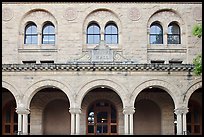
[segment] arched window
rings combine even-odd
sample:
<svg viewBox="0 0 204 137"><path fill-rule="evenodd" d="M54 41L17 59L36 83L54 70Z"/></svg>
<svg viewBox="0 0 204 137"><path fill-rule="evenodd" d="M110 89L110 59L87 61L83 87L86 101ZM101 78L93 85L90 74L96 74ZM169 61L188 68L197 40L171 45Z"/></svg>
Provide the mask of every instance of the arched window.
<svg viewBox="0 0 204 137"><path fill-rule="evenodd" d="M179 25L174 22L173 22L169 24L168 29L168 33L167 38L168 40L168 44L180 44L181 43L180 38L180 27L178 26Z"/></svg>
<svg viewBox="0 0 204 137"><path fill-rule="evenodd" d="M151 24L150 29L150 44L163 44L163 31L162 27L159 23L155 22Z"/></svg>
<svg viewBox="0 0 204 137"><path fill-rule="evenodd" d="M90 23L92 24L88 25L87 32L87 44L99 44L100 40L100 29L99 25L95 23Z"/></svg>
<svg viewBox="0 0 204 137"><path fill-rule="evenodd" d="M32 23L27 24L25 28L25 33L24 44L37 44L38 40L37 38L38 36L37 31L37 27L35 23L31 22Z"/></svg>
<svg viewBox="0 0 204 137"><path fill-rule="evenodd" d="M55 44L55 28L53 24L49 22L47 23L43 26L42 37L42 44Z"/></svg>
<svg viewBox="0 0 204 137"><path fill-rule="evenodd" d="M106 25L105 30L105 42L108 44L117 44L118 42L118 30L117 26L113 23L110 23Z"/></svg>

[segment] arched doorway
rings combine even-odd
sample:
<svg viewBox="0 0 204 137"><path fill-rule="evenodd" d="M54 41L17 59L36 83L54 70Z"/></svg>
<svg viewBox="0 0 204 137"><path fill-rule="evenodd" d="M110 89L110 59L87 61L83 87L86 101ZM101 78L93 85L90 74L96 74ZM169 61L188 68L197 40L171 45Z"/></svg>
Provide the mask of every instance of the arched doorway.
<svg viewBox="0 0 204 137"><path fill-rule="evenodd" d="M109 101L107 100L97 100L89 106L87 116L87 134L90 135L117 135L117 122L118 124L117 116L117 112L114 105Z"/></svg>
<svg viewBox="0 0 204 137"><path fill-rule="evenodd" d="M81 134L94 135L116 135L123 134L124 132L124 116L122 112L123 112L123 105L120 96L113 90L108 87L103 86L97 87L99 86L96 87L91 89L84 97L82 101L82 106L81 104L82 111L80 119L81 130L80 131Z"/></svg>
<svg viewBox="0 0 204 137"><path fill-rule="evenodd" d="M2 109L2 135L13 135L17 134L18 130L18 115L15 110L16 108L16 104L15 100L13 96L10 92L10 91L4 88L2 88L2 106L3 104Z"/></svg>
<svg viewBox="0 0 204 137"><path fill-rule="evenodd" d="M190 98L188 105L189 111L187 114L187 134L194 135L202 135L202 88L197 89L195 92L194 92Z"/></svg>

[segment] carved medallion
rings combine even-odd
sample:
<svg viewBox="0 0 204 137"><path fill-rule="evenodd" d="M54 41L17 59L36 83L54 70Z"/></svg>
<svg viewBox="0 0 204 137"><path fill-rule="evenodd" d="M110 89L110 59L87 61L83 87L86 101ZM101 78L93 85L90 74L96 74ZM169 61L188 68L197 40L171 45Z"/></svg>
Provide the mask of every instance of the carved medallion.
<svg viewBox="0 0 204 137"><path fill-rule="evenodd" d="M131 8L128 13L128 16L131 20L135 21L139 20L141 16L139 10L136 8Z"/></svg>
<svg viewBox="0 0 204 137"><path fill-rule="evenodd" d="M3 21L7 21L11 20L13 16L13 12L12 9L8 8L3 8L2 11L2 17Z"/></svg>
<svg viewBox="0 0 204 137"><path fill-rule="evenodd" d="M195 20L202 20L202 9L198 7L196 8L194 8L193 12L193 16Z"/></svg>
<svg viewBox="0 0 204 137"><path fill-rule="evenodd" d="M75 9L71 8L67 8L65 11L65 12L64 16L66 20L71 21L75 19L76 19L77 15L77 11Z"/></svg>

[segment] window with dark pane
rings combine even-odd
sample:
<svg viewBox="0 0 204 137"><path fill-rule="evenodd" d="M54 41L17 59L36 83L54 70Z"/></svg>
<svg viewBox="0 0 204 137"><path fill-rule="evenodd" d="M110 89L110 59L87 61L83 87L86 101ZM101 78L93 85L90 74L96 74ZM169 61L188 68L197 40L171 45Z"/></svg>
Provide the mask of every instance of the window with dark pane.
<svg viewBox="0 0 204 137"><path fill-rule="evenodd" d="M38 38L37 30L37 26L32 22L28 24L27 24L25 28L25 33L24 44L37 44L38 41L37 36Z"/></svg>
<svg viewBox="0 0 204 137"><path fill-rule="evenodd" d="M150 44L163 44L163 31L162 27L159 23L155 22L151 24L150 29Z"/></svg>
<svg viewBox="0 0 204 137"><path fill-rule="evenodd" d="M168 33L167 38L168 44L181 44L180 35L180 29L179 25L174 22L173 22L169 24L168 29Z"/></svg>
<svg viewBox="0 0 204 137"><path fill-rule="evenodd" d="M100 29L99 25L95 23L91 23L87 28L87 44L99 44L100 40Z"/></svg>
<svg viewBox="0 0 204 137"><path fill-rule="evenodd" d="M105 42L108 44L118 44L118 29L116 25L117 24L112 23L108 23L105 28Z"/></svg>
<svg viewBox="0 0 204 137"><path fill-rule="evenodd" d="M43 27L42 38L42 44L55 44L55 29L54 25L50 22L46 23Z"/></svg>

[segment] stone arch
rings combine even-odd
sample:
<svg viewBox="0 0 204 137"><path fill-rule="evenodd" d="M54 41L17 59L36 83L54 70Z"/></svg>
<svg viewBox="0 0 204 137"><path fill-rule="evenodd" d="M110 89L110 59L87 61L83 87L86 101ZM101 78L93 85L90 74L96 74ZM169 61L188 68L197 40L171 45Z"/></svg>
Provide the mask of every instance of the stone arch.
<svg viewBox="0 0 204 137"><path fill-rule="evenodd" d="M85 18L83 24L83 30L86 30L87 26L88 26L89 22L94 21L95 21L100 24L98 25L102 28L104 28L105 24L109 21L111 21L115 22L115 23L118 27L120 33L121 29L121 20L120 22L119 17L116 13L109 9L105 8L100 8L102 9L96 9L90 12Z"/></svg>
<svg viewBox="0 0 204 137"><path fill-rule="evenodd" d="M5 81L2 81L2 88L8 89L14 97L15 99L15 100L17 107L20 101L20 98L21 94L20 93L13 85Z"/></svg>
<svg viewBox="0 0 204 137"><path fill-rule="evenodd" d="M72 106L73 102L73 96L70 87L69 87L65 84L56 80L46 79L47 80L42 80L37 82L32 85L27 89L26 90L24 97L24 101L25 101L24 103L27 109L28 107L29 109L31 100L35 94L39 91L44 88L53 87L60 89L61 91L65 93L70 103L70 106Z"/></svg>
<svg viewBox="0 0 204 137"><path fill-rule="evenodd" d="M153 80L149 80L142 83L137 86L133 91L131 97L130 102L132 105L133 107L136 99L136 98L142 90L151 86L151 87L155 87L160 88L164 90L170 95L173 100L175 106L173 107L177 108L180 102L179 101L179 90L173 85L163 80L155 79L151 79Z"/></svg>
<svg viewBox="0 0 204 137"><path fill-rule="evenodd" d="M203 80L199 79L195 81L188 87L183 99L183 105L185 105L185 107L188 107L188 103L191 96L194 92L195 91L198 89L202 87L202 81Z"/></svg>
<svg viewBox="0 0 204 137"><path fill-rule="evenodd" d="M178 25L184 24L184 22L181 15L180 14L180 13L175 10L170 8L165 8L167 9L160 9L156 11L151 15L150 16L147 22L148 26L153 22L157 20L154 19L157 19L157 15L160 14L167 12L167 14L171 14L172 15L167 15L172 17L175 16L174 19L178 19L179 21L176 22L180 23ZM173 21L177 21L175 20L170 20L169 23Z"/></svg>
<svg viewBox="0 0 204 137"><path fill-rule="evenodd" d="M101 29L101 34L105 33L104 32L105 27L106 23L110 21L114 22L117 26L118 30L118 38L119 42L118 42L119 44L122 38L121 35L120 35L122 31L121 20L120 20L118 15L110 9L104 8L100 8L98 9L94 9L87 15L83 21L83 25L82 27L83 31L82 35L83 33L83 44L86 45L86 34L87 26L88 26L90 22L94 21L97 22ZM112 47L114 47L113 45Z"/></svg>
<svg viewBox="0 0 204 137"><path fill-rule="evenodd" d="M35 23L39 28L42 28L42 24L43 25L45 21L49 21L52 22L55 27L56 31L57 34L57 21L53 14L47 10L43 9L33 9L25 13L21 19L19 26L19 30L20 34L24 34L24 30L25 26L27 23L27 22L31 21ZM39 29L38 30L39 32Z"/></svg>
<svg viewBox="0 0 204 137"><path fill-rule="evenodd" d="M108 88L112 90L117 93L120 98L122 102L124 108L128 103L128 99L126 99L128 92L128 91L125 87L121 86L122 85L111 80L103 79L97 79L92 81L91 81L87 83L81 87L80 88L78 91L77 95L76 96L76 100L75 98L76 102L75 101L76 105L80 105L77 107L81 108L83 98L84 98L87 93L93 89L95 89L95 88L103 86Z"/></svg>

